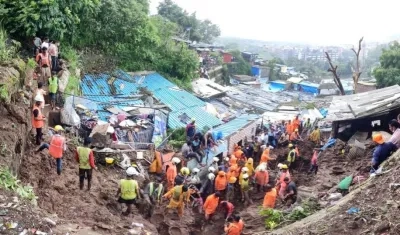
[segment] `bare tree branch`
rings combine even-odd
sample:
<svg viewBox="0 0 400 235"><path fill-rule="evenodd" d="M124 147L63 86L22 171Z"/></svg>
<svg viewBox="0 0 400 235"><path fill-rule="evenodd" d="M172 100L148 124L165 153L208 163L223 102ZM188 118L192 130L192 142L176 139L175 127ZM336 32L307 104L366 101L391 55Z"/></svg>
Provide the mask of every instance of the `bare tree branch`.
<svg viewBox="0 0 400 235"><path fill-rule="evenodd" d="M338 77L337 70L338 66L337 65L335 66L333 65L330 57L328 53L329 52L325 52L326 57L330 66L330 69L329 67L328 72L331 72L333 75L333 79L335 83L338 88L341 95L345 95L345 92L339 76Z"/></svg>
<svg viewBox="0 0 400 235"><path fill-rule="evenodd" d="M362 73L360 67L360 63L359 58L362 47L363 36L359 41L358 49L357 51L353 48L351 49L354 53L356 57L356 66L353 72L352 79L353 77L353 85L354 93L356 93L356 90L359 79Z"/></svg>

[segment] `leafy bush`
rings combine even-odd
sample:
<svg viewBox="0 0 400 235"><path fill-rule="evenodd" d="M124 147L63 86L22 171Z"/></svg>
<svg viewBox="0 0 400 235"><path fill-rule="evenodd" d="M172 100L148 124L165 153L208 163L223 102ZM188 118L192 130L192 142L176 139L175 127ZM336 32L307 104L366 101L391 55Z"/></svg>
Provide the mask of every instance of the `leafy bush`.
<svg viewBox="0 0 400 235"><path fill-rule="evenodd" d="M167 136L169 136L168 143L177 149L180 149L182 146L186 141L185 128L178 128L176 129L168 129L167 132Z"/></svg>
<svg viewBox="0 0 400 235"><path fill-rule="evenodd" d="M14 40L9 40L7 32L1 27L0 28L0 62L3 63L9 62L14 58L16 57L19 49L21 45L20 43Z"/></svg>
<svg viewBox="0 0 400 235"><path fill-rule="evenodd" d="M67 87L66 87L64 92L66 96L73 95L79 95L81 94L80 87L80 78L77 77L73 75L72 74L69 78L68 82Z"/></svg>
<svg viewBox="0 0 400 235"><path fill-rule="evenodd" d="M9 169L5 168L1 168L0 171L0 187L5 189L8 190L16 192L21 198L26 199L32 202L32 203L36 203L37 197L36 197L32 187L30 186L25 186L21 184L20 180L18 180L16 176L13 175Z"/></svg>
<svg viewBox="0 0 400 235"><path fill-rule="evenodd" d="M64 59L68 61L69 69L71 73L71 74L75 74L76 69L80 67L81 63L80 56L77 52L76 50L69 46L63 48L62 55Z"/></svg>
<svg viewBox="0 0 400 235"><path fill-rule="evenodd" d="M37 65L36 61L34 60L36 59L30 58L29 58L26 64L26 67L31 69L35 69Z"/></svg>

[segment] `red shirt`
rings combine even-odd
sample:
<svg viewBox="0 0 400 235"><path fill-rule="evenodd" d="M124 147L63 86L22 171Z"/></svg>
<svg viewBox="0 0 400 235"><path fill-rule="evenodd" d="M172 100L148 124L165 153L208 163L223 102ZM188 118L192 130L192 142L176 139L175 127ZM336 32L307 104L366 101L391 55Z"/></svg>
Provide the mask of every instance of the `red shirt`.
<svg viewBox="0 0 400 235"><path fill-rule="evenodd" d="M89 163L91 167L91 168L95 168L94 158L93 151L90 151L89 158ZM75 152L75 158L79 164L79 155L76 149Z"/></svg>
<svg viewBox="0 0 400 235"><path fill-rule="evenodd" d="M315 150L311 160L311 164L313 165L317 165L318 152L316 151Z"/></svg>
<svg viewBox="0 0 400 235"><path fill-rule="evenodd" d="M234 205L231 203L227 201L223 201L220 203L226 202L227 204L225 208L226 209L228 214L232 214L234 210Z"/></svg>

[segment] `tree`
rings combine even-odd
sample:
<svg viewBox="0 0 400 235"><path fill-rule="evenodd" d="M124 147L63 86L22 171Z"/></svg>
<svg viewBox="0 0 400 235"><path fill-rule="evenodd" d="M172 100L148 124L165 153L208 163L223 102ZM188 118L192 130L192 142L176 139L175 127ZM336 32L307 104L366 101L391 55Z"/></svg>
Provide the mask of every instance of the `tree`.
<svg viewBox="0 0 400 235"><path fill-rule="evenodd" d="M390 86L397 84L400 84L400 45L396 40L390 44L388 49L383 49L380 58L380 66L373 70L373 74L377 81L377 86L380 88Z"/></svg>
<svg viewBox="0 0 400 235"><path fill-rule="evenodd" d="M360 63L359 58L362 47L363 36L359 41L359 43L357 51L353 48L352 49L356 57L356 64L354 69L353 67L353 76L352 74L353 82L353 87L354 93L356 92L356 88L358 83L358 81L361 75Z"/></svg>
<svg viewBox="0 0 400 235"><path fill-rule="evenodd" d="M235 58L235 62L233 63L228 64L228 69L230 74L243 75L250 75L251 71L251 67L249 63L245 61L241 54L241 52L237 50L233 51L231 51L232 56Z"/></svg>
<svg viewBox="0 0 400 235"><path fill-rule="evenodd" d="M328 61L330 68L329 67L328 72L331 72L333 76L334 80L335 83L338 88L341 95L345 95L345 92L339 76L337 72L338 65L335 66L333 65L330 57L328 53L329 52L325 52L326 57Z"/></svg>
<svg viewBox="0 0 400 235"><path fill-rule="evenodd" d="M195 12L191 14L185 11L171 0L165 0L161 2L157 8L158 10L158 14L175 23L180 27L181 34L183 34L190 40L199 42L212 43L214 39L220 35L220 30L218 26L214 24L209 20L202 21L197 18Z"/></svg>

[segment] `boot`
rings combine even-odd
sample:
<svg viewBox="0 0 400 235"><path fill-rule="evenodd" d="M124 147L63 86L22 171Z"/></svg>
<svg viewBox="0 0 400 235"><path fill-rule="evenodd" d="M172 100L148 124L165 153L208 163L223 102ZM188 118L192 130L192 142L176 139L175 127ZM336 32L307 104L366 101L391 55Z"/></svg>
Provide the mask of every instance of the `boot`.
<svg viewBox="0 0 400 235"><path fill-rule="evenodd" d="M80 182L79 185L80 190L82 190L84 186L84 182Z"/></svg>
<svg viewBox="0 0 400 235"><path fill-rule="evenodd" d="M89 180L88 183L87 190L90 191L91 187L91 182Z"/></svg>

